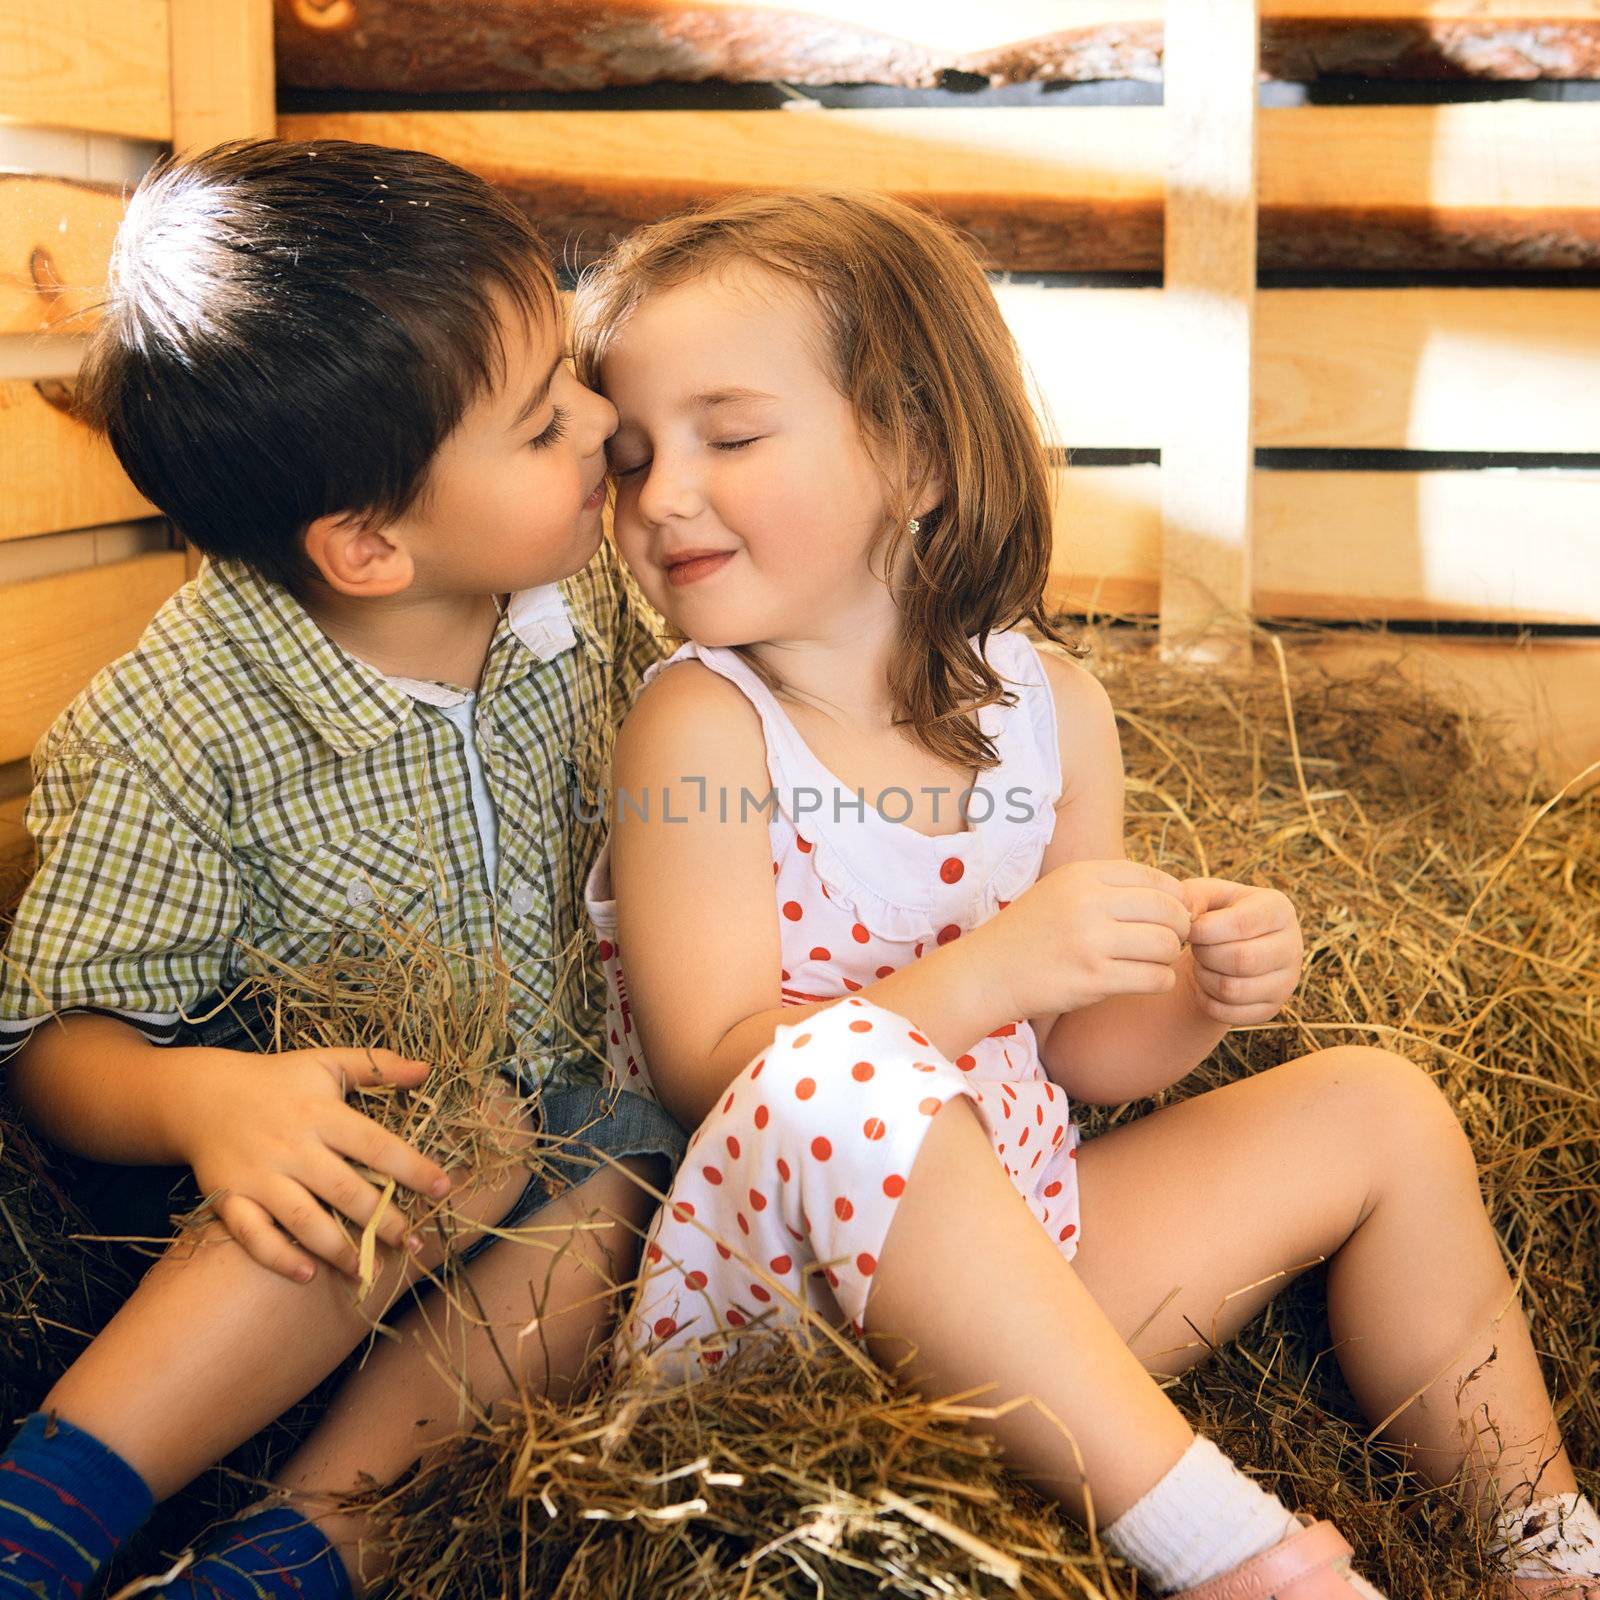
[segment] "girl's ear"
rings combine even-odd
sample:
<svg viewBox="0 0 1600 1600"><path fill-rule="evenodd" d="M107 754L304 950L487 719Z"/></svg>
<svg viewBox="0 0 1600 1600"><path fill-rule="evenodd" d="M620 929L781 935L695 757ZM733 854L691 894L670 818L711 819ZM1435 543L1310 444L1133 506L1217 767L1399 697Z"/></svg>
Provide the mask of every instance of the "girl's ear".
<svg viewBox="0 0 1600 1600"><path fill-rule="evenodd" d="M926 517L931 511L943 503L946 491L943 473L936 468L930 452L918 446L909 464L911 469L911 480L914 484L921 478L921 485L914 495L910 515L920 519Z"/></svg>
<svg viewBox="0 0 1600 1600"><path fill-rule="evenodd" d="M925 517L934 509L941 505L945 497L945 487L941 477L934 475L928 479L915 501L912 514L920 519Z"/></svg>
<svg viewBox="0 0 1600 1600"><path fill-rule="evenodd" d="M371 525L356 514L340 512L320 516L309 525L304 536L305 554L325 582L336 592L356 598L378 598L396 595L410 586L416 574L411 554L390 528Z"/></svg>

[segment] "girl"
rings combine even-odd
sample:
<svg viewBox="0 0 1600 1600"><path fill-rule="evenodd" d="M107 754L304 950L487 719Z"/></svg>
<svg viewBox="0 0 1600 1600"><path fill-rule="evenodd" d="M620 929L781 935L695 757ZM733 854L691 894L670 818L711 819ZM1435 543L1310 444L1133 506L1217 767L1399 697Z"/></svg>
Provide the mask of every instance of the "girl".
<svg viewBox="0 0 1600 1600"><path fill-rule="evenodd" d="M1331 1320L1345 1374L1362 1407L1435 1483L1464 1468L1515 1595L1599 1598L1596 1515L1577 1488L1454 1114L1419 1069L1379 1049L1334 1048L1162 1110L1080 1146L1068 1100L1113 1104L1149 1095L1187 1075L1232 1024L1269 1020L1295 988L1303 949L1292 906L1277 891L1219 880L1182 880L1123 858L1123 771L1112 710L1094 677L1016 631L1023 620L1059 646L1042 604L1053 522L1048 472L1013 344L975 261L941 225L882 197L819 194L742 198L637 233L580 286L575 334L579 371L615 404L616 537L646 596L688 642L649 673L615 747L615 830L588 886L611 992L611 1072L699 1131L648 1241L646 1275L622 1338L673 1370L707 1371L752 1327L816 1310L845 1323L925 1390L1035 1397L991 1424L1012 1461L1167 1592L1235 1600L1376 1595L1329 1524L1305 1525L1192 1431L1151 1374L1180 1372L1239 1329L1304 1266L1328 1257Z"/></svg>

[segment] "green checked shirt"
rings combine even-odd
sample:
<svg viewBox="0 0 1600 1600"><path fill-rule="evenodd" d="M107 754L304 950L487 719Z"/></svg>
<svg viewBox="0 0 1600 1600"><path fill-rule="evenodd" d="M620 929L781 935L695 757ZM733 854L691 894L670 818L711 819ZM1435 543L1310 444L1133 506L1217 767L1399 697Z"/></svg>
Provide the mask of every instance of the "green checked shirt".
<svg viewBox="0 0 1600 1600"><path fill-rule="evenodd" d="M295 966L326 960L333 937L375 932L388 921L425 929L446 947L487 954L498 940L514 980L512 1039L526 1084L599 1075L604 993L585 914L583 885L602 838L611 732L647 665L669 652L606 540L585 570L560 582L513 595L495 633L477 692L386 677L329 641L287 591L232 563L209 563L161 609L134 650L100 673L39 744L28 816L41 864L19 908L0 969L0 1054L52 1013L77 1009L117 1013L160 1042L256 968L250 947Z"/></svg>

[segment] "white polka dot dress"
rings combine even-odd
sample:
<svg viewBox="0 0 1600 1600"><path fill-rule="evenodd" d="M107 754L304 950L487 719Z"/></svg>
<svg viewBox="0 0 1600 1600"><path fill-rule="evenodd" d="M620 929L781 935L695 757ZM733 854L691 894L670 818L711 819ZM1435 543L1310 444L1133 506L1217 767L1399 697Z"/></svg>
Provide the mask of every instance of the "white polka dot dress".
<svg viewBox="0 0 1600 1600"><path fill-rule="evenodd" d="M1069 1257L1078 1242L1077 1136L1064 1093L1047 1078L1029 1022L1010 1021L950 1061L909 1021L859 995L876 981L980 925L1037 879L1061 785L1054 701L1034 645L1022 633L992 634L985 655L1016 703L982 708L978 718L1001 758L966 798L967 831L934 838L904 824L911 797L902 789L861 797L820 764L772 693L734 651L689 643L647 672L643 682L681 660L697 659L742 689L761 717L775 802L768 811L782 951L783 1002L841 1001L777 1032L771 1046L747 1066L693 1137L668 1200L650 1228L642 1289L619 1335L628 1346L657 1355L671 1370L705 1371L754 1326L795 1320L802 1304L860 1331L881 1245L931 1119L956 1094L971 1101L1005 1170L1039 1222ZM607 1051L611 1080L654 1096L627 997L606 847L594 865L586 892L608 986Z"/></svg>

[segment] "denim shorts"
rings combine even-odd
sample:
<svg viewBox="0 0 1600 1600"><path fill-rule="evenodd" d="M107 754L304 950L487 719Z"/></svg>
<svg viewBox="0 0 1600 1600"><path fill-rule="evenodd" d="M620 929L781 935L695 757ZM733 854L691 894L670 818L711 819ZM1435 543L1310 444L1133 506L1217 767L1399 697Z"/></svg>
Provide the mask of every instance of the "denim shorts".
<svg viewBox="0 0 1600 1600"><path fill-rule="evenodd" d="M674 1173L684 1155L688 1136L660 1104L634 1093L586 1084L550 1085L537 1094L535 1124L540 1130L540 1171L531 1174L516 1202L495 1226L505 1230L527 1221L568 1187L575 1187L616 1159L648 1155L664 1157ZM188 1167L133 1167L95 1162L64 1152L54 1153L61 1178L99 1234L164 1243L173 1236L172 1216L192 1210L202 1200ZM230 1007L196 1024L182 1026L174 1043L256 1051L266 1048L271 1036L264 1014L246 1007ZM495 1234L483 1234L456 1254L456 1262L465 1264L495 1242Z"/></svg>

